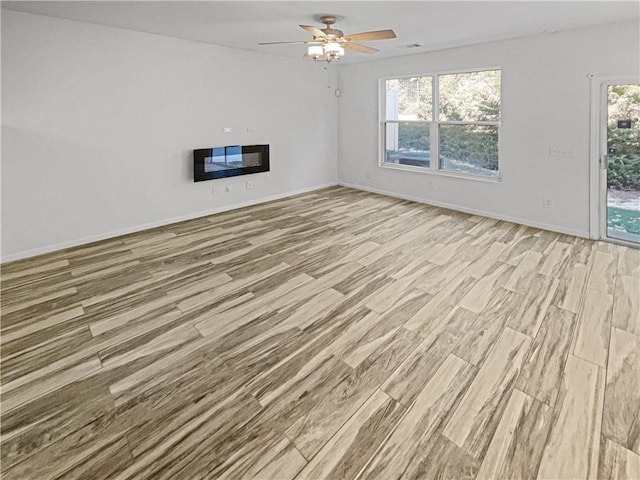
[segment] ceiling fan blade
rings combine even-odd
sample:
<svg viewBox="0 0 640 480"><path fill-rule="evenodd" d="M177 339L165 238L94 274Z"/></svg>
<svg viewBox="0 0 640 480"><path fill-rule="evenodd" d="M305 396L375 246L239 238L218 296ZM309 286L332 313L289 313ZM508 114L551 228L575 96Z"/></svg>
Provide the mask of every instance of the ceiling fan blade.
<svg viewBox="0 0 640 480"><path fill-rule="evenodd" d="M326 37L326 34L321 30L314 26L303 25L299 25L300 27L309 33L310 33L315 37Z"/></svg>
<svg viewBox="0 0 640 480"><path fill-rule="evenodd" d="M286 41L284 42L266 42L258 43L258 45L296 45L315 44L319 44L319 42L309 41Z"/></svg>
<svg viewBox="0 0 640 480"><path fill-rule="evenodd" d="M345 36L347 41L368 41L388 39L396 38L396 35L394 31L390 29L385 30L373 31L367 32L363 32Z"/></svg>
<svg viewBox="0 0 640 480"><path fill-rule="evenodd" d="M361 53L371 54L379 52L379 50L374 48L363 45L352 43L345 43L341 45L346 49L355 51Z"/></svg>

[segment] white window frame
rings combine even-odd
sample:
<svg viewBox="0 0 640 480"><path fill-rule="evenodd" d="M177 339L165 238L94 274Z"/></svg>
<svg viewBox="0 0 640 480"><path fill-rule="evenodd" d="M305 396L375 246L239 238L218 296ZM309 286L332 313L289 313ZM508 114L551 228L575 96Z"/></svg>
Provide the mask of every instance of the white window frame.
<svg viewBox="0 0 640 480"><path fill-rule="evenodd" d="M500 155L502 104L502 67L483 67L470 69L424 73L387 76L379 78L378 120L379 128L379 167L422 173L457 177L490 182L501 182ZM439 77L443 75L471 73L500 70L500 121L439 121ZM441 169L439 165L439 125L477 125L498 126L498 175L494 177ZM386 82L390 80L417 77L432 77L432 120L386 120ZM429 134L430 154L429 167L420 167L408 165L386 163L386 126L390 123L401 124L405 123L430 124Z"/></svg>

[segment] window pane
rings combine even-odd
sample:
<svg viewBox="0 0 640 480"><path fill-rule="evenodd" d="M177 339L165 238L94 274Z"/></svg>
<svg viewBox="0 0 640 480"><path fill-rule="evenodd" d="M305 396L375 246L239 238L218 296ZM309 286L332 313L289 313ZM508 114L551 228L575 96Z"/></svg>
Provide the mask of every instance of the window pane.
<svg viewBox="0 0 640 480"><path fill-rule="evenodd" d="M440 146L439 159L440 169L445 170L494 177L498 177L498 126L468 125L439 125L439 142Z"/></svg>
<svg viewBox="0 0 640 480"><path fill-rule="evenodd" d="M500 70L441 75L439 80L440 121L500 121Z"/></svg>
<svg viewBox="0 0 640 480"><path fill-rule="evenodd" d="M431 120L432 114L432 77L416 77L414 78L405 78L386 80L386 120Z"/></svg>
<svg viewBox="0 0 640 480"><path fill-rule="evenodd" d="M385 162L387 163L425 167L429 167L430 163L430 153L429 124L416 123L386 123L386 143Z"/></svg>

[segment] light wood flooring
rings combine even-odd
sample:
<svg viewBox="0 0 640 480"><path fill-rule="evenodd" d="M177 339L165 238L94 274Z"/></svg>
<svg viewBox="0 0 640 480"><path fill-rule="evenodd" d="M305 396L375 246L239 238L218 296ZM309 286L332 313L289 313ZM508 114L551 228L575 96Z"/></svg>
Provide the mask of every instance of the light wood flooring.
<svg viewBox="0 0 640 480"><path fill-rule="evenodd" d="M1 465L3 479L132 479L267 478L280 479L350 478L553 479L640 479L640 251L348 189L338 187L151 230L2 266L2 360Z"/></svg>

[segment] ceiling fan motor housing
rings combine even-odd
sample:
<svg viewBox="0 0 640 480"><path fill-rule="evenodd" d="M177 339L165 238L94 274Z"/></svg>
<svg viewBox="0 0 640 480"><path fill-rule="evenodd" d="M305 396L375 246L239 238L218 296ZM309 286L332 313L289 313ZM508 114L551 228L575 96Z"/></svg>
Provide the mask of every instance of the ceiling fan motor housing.
<svg viewBox="0 0 640 480"><path fill-rule="evenodd" d="M336 21L336 16L324 16L320 18L321 22L326 25L326 28L320 30L323 32L329 37L336 38L342 38L344 34L342 30L330 28Z"/></svg>

